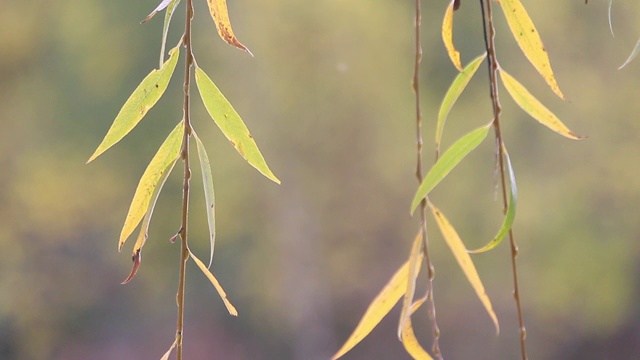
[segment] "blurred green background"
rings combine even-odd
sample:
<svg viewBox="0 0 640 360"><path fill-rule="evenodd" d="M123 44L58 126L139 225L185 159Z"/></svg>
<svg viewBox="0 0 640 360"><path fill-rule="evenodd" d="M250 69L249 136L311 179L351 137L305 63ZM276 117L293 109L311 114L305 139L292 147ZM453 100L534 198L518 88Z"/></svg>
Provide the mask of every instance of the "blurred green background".
<svg viewBox="0 0 640 360"><path fill-rule="evenodd" d="M413 1L333 0L306 2L286 0L229 1L230 13L237 37L255 53L255 59L223 43L217 36L204 1L196 0L195 57L243 117L282 185L272 184L244 162L217 129L197 98L193 105L194 125L209 150L216 185L218 237L213 269L241 314L230 318L212 287L192 263L188 267L185 354L187 359L326 359L340 347L383 284L406 258L419 223L408 211L416 184L412 79ZM162 14L143 26L138 24L157 4L150 1L61 0L7 1L0 12L0 306L0 359L158 359L174 339L179 245L168 243L180 222L181 170L171 175L157 205L140 272L130 285L119 285L130 269L130 242L121 255L116 251L117 237L139 177L164 138L181 118L181 64L165 96L129 136L90 165L84 165L136 84L158 63ZM589 138L579 142L564 139L529 119L502 91L503 127L518 181L520 196L515 232L521 251L519 262L530 359L637 359L640 352L640 181L639 60L618 71L640 34L640 2L614 2L613 13L615 38L609 32L606 1L527 1L523 1L541 34L567 102L558 101L522 55L496 5L497 41L500 62L574 131ZM448 359L517 359L519 350L508 245L474 258L501 323L502 332L496 337L492 324L431 222L430 241L436 270L435 293L443 352ZM446 213L469 247L478 247L492 236L501 222L499 201L495 201L491 141L487 141L435 190L432 200ZM447 1L424 2L422 83L427 167L431 165L432 143L438 104L456 73L441 44L440 24ZM452 111L445 132L445 145L491 118L486 70L480 70ZM344 359L409 359L395 336L397 309ZM455 40L465 64L483 51L478 2L464 1L455 18ZM207 227L199 174L195 168L191 209L191 245L201 258L208 258ZM426 348L431 342L427 314L420 310L413 323ZM184 12L181 6L174 19L167 47L174 47L182 32Z"/></svg>

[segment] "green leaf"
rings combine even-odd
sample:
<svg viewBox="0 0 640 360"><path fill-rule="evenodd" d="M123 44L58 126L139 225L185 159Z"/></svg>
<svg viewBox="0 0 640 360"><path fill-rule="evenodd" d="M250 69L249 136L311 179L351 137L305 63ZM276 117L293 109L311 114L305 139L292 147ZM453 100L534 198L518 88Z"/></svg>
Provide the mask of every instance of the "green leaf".
<svg viewBox="0 0 640 360"><path fill-rule="evenodd" d="M443 179L472 151L485 139L488 133L491 123L474 130L464 136L455 142L436 162L426 175L419 187L413 199L411 207L412 214L420 203L439 183Z"/></svg>
<svg viewBox="0 0 640 360"><path fill-rule="evenodd" d="M436 153L439 155L441 141L445 123L448 115L451 109L474 75L482 62L486 57L486 52L484 54L478 57L468 64L456 77L450 86L440 106L437 123L435 143L436 147Z"/></svg>
<svg viewBox="0 0 640 360"><path fill-rule="evenodd" d="M510 180L510 188L508 205L503 223L495 237L486 245L476 250L467 251L470 253L480 253L488 251L496 247L505 237L509 232L512 227L515 218L517 203L517 187L514 173L509 156L505 147L503 145L503 153L505 158Z"/></svg>
<svg viewBox="0 0 640 360"><path fill-rule="evenodd" d="M424 243L423 238L425 235L421 230L414 240L411 250L409 260L409 266L407 280L407 287L404 296L403 304L400 316L397 333L399 340L403 341L403 332L406 328L406 322L409 321L412 313L412 303L415 295L416 281L421 265L421 261L422 247Z"/></svg>
<svg viewBox="0 0 640 360"><path fill-rule="evenodd" d="M161 97L166 89L176 66L179 56L179 45L169 51L170 58L164 63L160 69L151 71L142 81L124 104L107 133L105 137L94 153L87 162L88 163L96 158L105 151L118 142L132 130Z"/></svg>
<svg viewBox="0 0 640 360"><path fill-rule="evenodd" d="M579 140L584 138L575 134L571 131L549 110L538 100L521 84L514 78L501 68L500 69L500 75L503 83L509 94L513 98L517 105L532 117L539 122L555 132L570 139Z"/></svg>
<svg viewBox="0 0 640 360"><path fill-rule="evenodd" d="M370 304L362 318L352 333L342 346L331 358L333 360L340 358L365 338L381 321L392 309L399 300L406 292L407 288L410 264L408 260L400 267ZM420 253L418 263L423 259ZM420 233L417 237L421 237Z"/></svg>
<svg viewBox="0 0 640 360"><path fill-rule="evenodd" d="M429 206L443 236L446 242L464 273L493 322L499 334L499 323L496 315L494 311L490 300L485 290L476 268L470 256L467 252L466 248L460 237L454 228L445 216L436 206L429 202Z"/></svg>
<svg viewBox="0 0 640 360"><path fill-rule="evenodd" d="M215 224L215 199L213 181L209 158L206 152L206 149L194 130L192 130L192 134L196 140L197 148L203 181L205 200L210 237L210 259L208 268L211 266L214 252L216 231Z"/></svg>
<svg viewBox="0 0 640 360"><path fill-rule="evenodd" d="M218 281L215 277L202 261L199 259L189 250L189 254L196 264L205 275L212 284L216 290L219 294L225 305L230 315L235 316L239 315L236 309L228 299L228 298L226 293Z"/></svg>
<svg viewBox="0 0 640 360"><path fill-rule="evenodd" d="M167 137L147 167L140 180L136 190L131 204L120 236L118 248L121 249L127 239L140 222L149 209L155 192L157 188L162 186L163 181L166 177L165 173L172 169L173 165L179 156L182 144L184 131L184 125L181 121Z"/></svg>
<svg viewBox="0 0 640 360"><path fill-rule="evenodd" d="M629 64L640 52L640 40L639 40L636 45L632 52L625 62L618 68L619 70L623 68Z"/></svg>
<svg viewBox="0 0 640 360"><path fill-rule="evenodd" d="M524 54L530 62L542 76L555 94L564 100L564 96L559 88L552 70L546 50L538 33L532 21L520 0L500 0L499 2L505 15L509 27L516 41Z"/></svg>
<svg viewBox="0 0 640 360"><path fill-rule="evenodd" d="M196 82L202 99L206 109L217 125L241 156L266 177L279 184L280 182L271 171L265 161L248 129L236 111L212 81L203 70L196 66Z"/></svg>
<svg viewBox="0 0 640 360"><path fill-rule="evenodd" d="M177 6L180 2L180 0L172 0L167 9L165 16L163 27L160 56L160 64L164 63L164 54L166 46L166 42L168 33L168 31L172 16Z"/></svg>

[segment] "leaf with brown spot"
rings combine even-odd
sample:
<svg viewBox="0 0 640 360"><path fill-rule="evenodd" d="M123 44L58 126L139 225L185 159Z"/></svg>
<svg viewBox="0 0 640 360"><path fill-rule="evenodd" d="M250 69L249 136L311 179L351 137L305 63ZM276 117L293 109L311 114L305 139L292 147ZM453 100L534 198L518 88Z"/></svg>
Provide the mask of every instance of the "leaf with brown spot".
<svg viewBox="0 0 640 360"><path fill-rule="evenodd" d="M211 15L216 25L220 37L228 44L248 52L252 57L253 55L250 50L238 41L233 32L229 18L226 0L207 0L210 12Z"/></svg>

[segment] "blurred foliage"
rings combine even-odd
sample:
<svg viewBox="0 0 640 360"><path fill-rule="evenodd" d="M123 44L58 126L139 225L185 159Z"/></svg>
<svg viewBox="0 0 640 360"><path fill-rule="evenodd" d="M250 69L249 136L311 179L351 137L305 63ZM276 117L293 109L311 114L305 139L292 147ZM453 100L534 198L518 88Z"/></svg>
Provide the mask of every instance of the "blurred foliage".
<svg viewBox="0 0 640 360"><path fill-rule="evenodd" d="M233 359L323 359L335 352L365 310L367 304L406 256L417 224L407 211L415 188L412 76L412 4L375 0L305 2L255 0L229 3L236 34L255 53L255 59L220 42L203 1L196 1L195 47L200 64L242 115L283 184L274 186L243 162L208 118L204 107L194 102L194 124L209 151L216 185L218 240L213 268L241 315L230 318L204 276L192 271L187 283L186 357ZM141 270L131 285L119 286L130 267L129 247L117 254L117 236L140 174L181 114L179 81L173 81L162 100L121 144L87 167L85 161L134 87L157 63L162 19L138 25L156 3L71 0L56 3L37 0L2 4L0 38L0 247L0 357L4 359L158 359L173 339L178 248L167 241L179 225L180 178L171 175L158 202ZM606 2L527 2L526 6L544 40L559 83L570 102L559 101L522 56L499 15L497 45L502 64L577 133L590 136L585 142L570 142L540 126L505 97L502 125L518 180L520 198L515 227L521 252L522 286L531 358L553 359L633 359L640 351L640 226L637 221L640 198L639 142L638 61L616 70L638 39L640 3L615 2L612 10L616 37L609 35ZM435 282L443 353L450 359L510 359L518 354L507 247L473 257L502 324L499 338L433 225L430 229L437 275ZM494 199L490 143L468 158L432 195L471 249L493 235L500 222L500 206ZM423 102L426 122L425 139L432 139L439 102L456 72L449 62L438 32L446 2L424 4ZM479 72L451 111L443 146L491 118L486 78ZM391 316L344 359L402 359L408 357L394 337L397 316ZM462 2L454 34L464 64L483 51L478 3ZM192 248L203 259L209 250L203 194L195 190L192 205ZM184 10L177 10L168 43L176 43ZM415 321L416 334L428 334L422 323Z"/></svg>

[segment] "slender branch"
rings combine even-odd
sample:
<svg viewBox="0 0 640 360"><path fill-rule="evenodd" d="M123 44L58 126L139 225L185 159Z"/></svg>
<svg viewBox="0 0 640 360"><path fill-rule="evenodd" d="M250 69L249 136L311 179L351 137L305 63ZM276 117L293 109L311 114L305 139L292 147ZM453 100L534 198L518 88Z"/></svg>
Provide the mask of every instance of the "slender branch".
<svg viewBox="0 0 640 360"><path fill-rule="evenodd" d="M422 183L423 178L422 167L422 150L423 146L422 133L422 117L420 93L420 64L422 56L421 39L420 35L421 29L421 0L415 0L415 57L414 66L413 87L415 95L416 117L416 132L417 154L416 176L419 184ZM420 215L422 238L422 249L424 256L426 266L428 270L427 293L427 299L428 313L432 324L433 332L433 343L432 350L436 359L443 360L439 345L440 330L437 324L435 302L433 290L433 282L435 275L435 271L430 258L428 243L426 215L427 200L423 199L420 205Z"/></svg>
<svg viewBox="0 0 640 360"><path fill-rule="evenodd" d="M183 43L186 49L184 77L184 98L183 109L184 135L182 145L182 157L184 164L183 193L182 210L182 219L179 233L181 242L180 265L180 271L177 298L177 304L178 310L176 332L176 344L177 342L176 356L177 360L182 360L184 317L185 287L186 273L186 265L189 258L188 242L188 212L191 172L190 168L189 147L189 142L191 133L190 112L190 100L191 70L193 63L193 58L191 38L191 24L193 16L193 7L192 0L186 0L186 11L185 32L183 38Z"/></svg>
<svg viewBox="0 0 640 360"><path fill-rule="evenodd" d="M501 188L502 188L503 210L506 214L508 203L503 148L503 140L500 125L500 119L501 107L499 99L498 88L497 74L499 67L497 59L494 40L495 36L495 29L493 23L491 0L480 0L482 14L483 28L486 48L488 56L488 64L490 83L490 92L493 105L494 118L493 123L496 139L496 151L500 173ZM527 360L526 343L526 331L522 309L518 278L517 265L518 248L511 228L509 231L514 289L514 298L516 304L520 335L521 355L522 360Z"/></svg>

